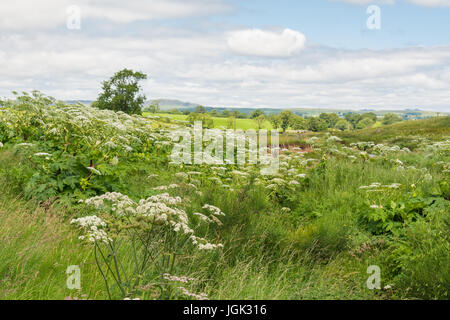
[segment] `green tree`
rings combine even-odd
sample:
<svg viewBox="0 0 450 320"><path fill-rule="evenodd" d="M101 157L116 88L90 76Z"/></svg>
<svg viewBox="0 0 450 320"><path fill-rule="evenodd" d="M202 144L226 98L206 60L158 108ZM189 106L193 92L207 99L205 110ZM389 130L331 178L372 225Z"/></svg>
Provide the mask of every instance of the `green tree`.
<svg viewBox="0 0 450 320"><path fill-rule="evenodd" d="M232 129L236 130L236 117L234 116L230 116L227 121L227 127L228 129Z"/></svg>
<svg viewBox="0 0 450 320"><path fill-rule="evenodd" d="M326 131L328 127L328 125L326 121L317 117L310 117L312 118L308 118L308 129L315 132L324 131Z"/></svg>
<svg viewBox="0 0 450 320"><path fill-rule="evenodd" d="M374 121L370 118L363 118L363 119L359 121L356 127L358 129L363 129L369 127L374 124Z"/></svg>
<svg viewBox="0 0 450 320"><path fill-rule="evenodd" d="M341 119L336 123L335 128L340 130L342 131L349 130L351 126L349 122L348 121L344 119Z"/></svg>
<svg viewBox="0 0 450 320"><path fill-rule="evenodd" d="M221 114L221 116L226 118L230 117L230 111L228 110L223 110Z"/></svg>
<svg viewBox="0 0 450 320"><path fill-rule="evenodd" d="M193 124L194 122L201 121L202 123L203 128L214 128L214 121L210 114L204 113L190 113L187 118L187 121L189 121L189 123Z"/></svg>
<svg viewBox="0 0 450 320"><path fill-rule="evenodd" d="M129 69L124 69L114 74L109 80L102 82L102 92L95 103L95 107L102 109L108 109L116 111L121 111L130 114L141 114L143 105L146 99L145 95L141 94L141 88L139 84L139 81L147 79L147 75L140 72L135 72Z"/></svg>
<svg viewBox="0 0 450 320"><path fill-rule="evenodd" d="M194 109L194 113L206 113L206 108L200 105L199 105Z"/></svg>
<svg viewBox="0 0 450 320"><path fill-rule="evenodd" d="M307 125L306 120L302 117L295 115L294 115L291 121L291 125L292 129L297 130L303 130L307 129Z"/></svg>
<svg viewBox="0 0 450 320"><path fill-rule="evenodd" d="M280 128L280 122L281 124L280 117L277 115L270 115L268 118L269 122L270 122L274 129L276 129Z"/></svg>
<svg viewBox="0 0 450 320"><path fill-rule="evenodd" d="M181 111L175 108L172 109L167 112L170 114L174 114L178 115L181 114Z"/></svg>
<svg viewBox="0 0 450 320"><path fill-rule="evenodd" d="M328 127L328 128L332 128L335 126L339 119L339 116L335 113L321 113L319 117L319 118L323 120L327 123Z"/></svg>
<svg viewBox="0 0 450 320"><path fill-rule="evenodd" d="M351 125L353 129L356 128L357 123L361 120L361 115L356 113L347 113L346 115L345 113L345 118Z"/></svg>
<svg viewBox="0 0 450 320"><path fill-rule="evenodd" d="M397 114L393 113L386 113L383 118L382 122L384 125L393 124L393 123L402 121L402 120Z"/></svg>
<svg viewBox="0 0 450 320"><path fill-rule="evenodd" d="M246 113L238 112L237 111L237 115L236 117L240 119L246 119L248 117Z"/></svg>
<svg viewBox="0 0 450 320"><path fill-rule="evenodd" d="M253 119L254 119L262 115L265 115L263 111L259 109L254 110L252 113L251 111L250 118Z"/></svg>
<svg viewBox="0 0 450 320"><path fill-rule="evenodd" d="M291 111L287 110L285 110L279 114L280 122L280 126L283 132L285 132L291 124L292 118L293 120L294 115Z"/></svg>
<svg viewBox="0 0 450 320"><path fill-rule="evenodd" d="M147 108L146 109L153 113L158 113L160 111L160 107L159 102L156 102L152 104Z"/></svg>
<svg viewBox="0 0 450 320"><path fill-rule="evenodd" d="M361 118L363 119L367 118L371 119L374 123L377 121L377 116L376 114L372 112L370 112L362 114Z"/></svg>
<svg viewBox="0 0 450 320"><path fill-rule="evenodd" d="M265 121L266 121L266 116L265 118L264 114L262 114L257 117L252 119L256 122L258 129L259 130L261 130L263 126Z"/></svg>

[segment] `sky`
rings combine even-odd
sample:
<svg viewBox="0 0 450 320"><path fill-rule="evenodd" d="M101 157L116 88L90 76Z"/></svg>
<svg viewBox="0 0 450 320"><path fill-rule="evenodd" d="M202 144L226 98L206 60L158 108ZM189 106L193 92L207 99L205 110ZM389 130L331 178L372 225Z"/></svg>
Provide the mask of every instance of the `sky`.
<svg viewBox="0 0 450 320"><path fill-rule="evenodd" d="M123 67L146 73L149 78L141 84L148 99L174 99L216 107L366 109L385 110L416 109L450 112L450 0L238 0L17 0L0 2L0 96L11 97L11 92L37 90L61 100L95 100L101 89L101 83Z"/></svg>

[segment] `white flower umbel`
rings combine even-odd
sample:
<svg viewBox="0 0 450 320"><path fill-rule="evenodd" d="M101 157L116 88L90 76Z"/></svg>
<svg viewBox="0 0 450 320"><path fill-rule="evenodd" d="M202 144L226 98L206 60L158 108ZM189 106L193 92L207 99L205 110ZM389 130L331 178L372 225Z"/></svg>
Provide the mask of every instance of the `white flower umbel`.
<svg viewBox="0 0 450 320"><path fill-rule="evenodd" d="M131 215L135 214L135 209L136 203L127 196L116 192L106 193L100 196L98 196L85 200L84 203L88 205L93 206L98 209L105 208L110 208L116 215L120 216Z"/></svg>
<svg viewBox="0 0 450 320"><path fill-rule="evenodd" d="M208 296L205 293L197 294L189 292L186 288L182 287L178 287L184 295L194 298L198 300L208 300Z"/></svg>
<svg viewBox="0 0 450 320"><path fill-rule="evenodd" d="M220 216L225 216L225 213L224 213L217 207L207 204L206 204L201 208L209 210L213 215Z"/></svg>
<svg viewBox="0 0 450 320"><path fill-rule="evenodd" d="M100 241L106 243L112 242L112 240L102 228L107 226L105 222L100 218L94 215L95 216L88 216L76 219L71 220L71 224L75 224L77 225L86 232L86 235L80 236L78 239L83 240L87 239L88 241L93 242Z"/></svg>

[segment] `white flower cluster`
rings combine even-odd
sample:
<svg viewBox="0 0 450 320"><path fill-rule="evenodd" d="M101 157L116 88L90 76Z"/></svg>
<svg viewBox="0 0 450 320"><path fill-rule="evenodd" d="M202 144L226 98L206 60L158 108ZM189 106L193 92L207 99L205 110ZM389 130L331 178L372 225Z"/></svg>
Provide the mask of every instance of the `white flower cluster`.
<svg viewBox="0 0 450 320"><path fill-rule="evenodd" d="M217 207L207 204L206 204L201 208L209 210L213 215L220 216L225 216L225 213L224 213Z"/></svg>
<svg viewBox="0 0 450 320"><path fill-rule="evenodd" d="M22 147L31 147L35 146L31 143L20 143L15 146Z"/></svg>
<svg viewBox="0 0 450 320"><path fill-rule="evenodd" d="M178 172L174 174L176 175L175 176L180 178L187 179L189 178L189 175L187 173L183 172Z"/></svg>
<svg viewBox="0 0 450 320"><path fill-rule="evenodd" d="M209 243L201 244L202 243L198 244L198 249L201 250L213 250L218 248L222 248L225 247L221 244L213 244Z"/></svg>
<svg viewBox="0 0 450 320"><path fill-rule="evenodd" d="M117 192L110 193L106 193L100 196L98 196L85 200L84 203L88 205L93 206L98 209L110 206L111 210L118 216L133 215L135 211L134 208L136 204L127 196Z"/></svg>
<svg viewBox="0 0 450 320"><path fill-rule="evenodd" d="M163 191L166 190L179 188L179 185L177 184L171 184L167 186L161 186L153 188L153 190L159 191Z"/></svg>
<svg viewBox="0 0 450 320"><path fill-rule="evenodd" d="M97 169L93 167L86 167L88 170L97 175L102 175L102 173Z"/></svg>
<svg viewBox="0 0 450 320"><path fill-rule="evenodd" d="M71 220L70 224L76 224L87 232L87 236L82 236L79 237L80 240L85 240L87 237L88 241L92 242L101 241L105 243L111 242L112 240L102 228L107 226L105 222L100 218L94 215L95 216L88 216L76 219Z"/></svg>
<svg viewBox="0 0 450 320"><path fill-rule="evenodd" d="M383 185L380 183L376 182L366 186L360 186L359 189L367 189L371 191L378 191L378 190L383 188L392 189L398 189L402 185L398 183L393 183L389 185Z"/></svg>
<svg viewBox="0 0 450 320"><path fill-rule="evenodd" d="M212 218L211 220L210 218L206 216L201 213L193 213L193 215L198 216L200 219L201 220L205 222L211 223L212 222Z"/></svg>
<svg viewBox="0 0 450 320"><path fill-rule="evenodd" d="M371 150L378 153L383 154L397 152L405 152L407 153L412 152L407 148L402 148L396 145L389 146L382 144L376 144L372 142L359 142L355 143L351 143L350 146L364 151Z"/></svg>
<svg viewBox="0 0 450 320"><path fill-rule="evenodd" d="M330 136L327 140L327 141L332 142L343 142L341 141L343 140L338 137L334 136Z"/></svg>
<svg viewBox="0 0 450 320"><path fill-rule="evenodd" d="M145 200L140 200L139 204L146 201L156 202L160 202L171 205L174 205L182 203L182 201L181 197L173 197L168 194L168 193L165 193L161 194L153 196L150 197Z"/></svg>
<svg viewBox="0 0 450 320"><path fill-rule="evenodd" d="M188 225L189 220L187 214L183 210L175 208L171 208L164 203L157 203L149 201L141 201L135 212L145 217L151 218L152 221L156 222L163 223L172 227L173 231L178 232L182 230L184 234L193 234L194 232Z"/></svg>
<svg viewBox="0 0 450 320"><path fill-rule="evenodd" d="M107 193L103 195L94 197L81 202L99 209L110 209L114 215L119 217L124 216L140 216L149 218L150 223L161 224L169 226L175 233L182 232L190 237L191 242L201 250L210 250L224 246L220 244L217 245L208 243L204 238L195 237L193 229L189 227L189 218L185 211L173 206L180 205L183 201L180 197L173 197L166 193L152 196L146 199L142 199L137 203L132 200L127 196L117 192L113 193ZM94 216L74 220L74 223L78 223L84 227L92 225L96 227L94 231L101 233L103 230L98 230L97 226L105 226L101 219ZM215 215L225 215L219 208L205 204L204 208L208 209ZM211 222L215 221L201 214L201 220Z"/></svg>
<svg viewBox="0 0 450 320"><path fill-rule="evenodd" d="M71 139L74 146L79 142L90 148L95 148L104 152L130 152L144 146L143 141L157 141L161 144L170 142L169 138L156 132L153 121L137 115L129 115L125 113L108 110L102 110L81 104L66 104L62 102L56 102L52 97L46 97L39 93L33 94L35 100L25 103L19 99L6 101L10 108L0 114L0 121L12 129L12 134L20 134L17 128L29 126L31 118L42 127L41 136L32 137L36 140L49 138L49 139L63 141L67 138ZM27 143L20 143L17 147L31 147L34 145ZM159 128L165 124L158 123Z"/></svg>
<svg viewBox="0 0 450 320"><path fill-rule="evenodd" d="M35 153L34 156L41 157L51 157L51 154L43 152L39 152L41 153Z"/></svg>
<svg viewBox="0 0 450 320"><path fill-rule="evenodd" d="M439 151L450 151L450 140L444 140L446 141L441 141L433 143L429 145L427 145L426 149L429 151L434 151L432 152Z"/></svg>
<svg viewBox="0 0 450 320"><path fill-rule="evenodd" d="M190 281L194 281L196 280L195 278L191 278L184 276L177 276L171 275L167 273L166 272L163 276L164 279L168 281L174 282L178 282L187 283Z"/></svg>
<svg viewBox="0 0 450 320"><path fill-rule="evenodd" d="M197 294L189 292L186 288L182 287L178 287L184 295L194 298L198 300L208 300L208 297L205 293Z"/></svg>

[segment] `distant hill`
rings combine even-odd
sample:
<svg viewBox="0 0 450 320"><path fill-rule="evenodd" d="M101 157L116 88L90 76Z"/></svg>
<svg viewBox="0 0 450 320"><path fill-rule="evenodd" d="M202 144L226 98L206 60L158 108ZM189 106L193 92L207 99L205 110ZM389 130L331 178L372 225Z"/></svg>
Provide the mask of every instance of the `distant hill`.
<svg viewBox="0 0 450 320"><path fill-rule="evenodd" d="M86 105L90 105L93 101L94 100L65 100L67 101L63 101L69 104L74 104L81 103Z"/></svg>
<svg viewBox="0 0 450 320"><path fill-rule="evenodd" d="M154 100L148 101L147 100L146 105L156 104L154 103L158 102L161 108L161 110L180 109L190 109L190 108L194 109L198 104L188 102L184 102L179 100L171 99L158 99Z"/></svg>

